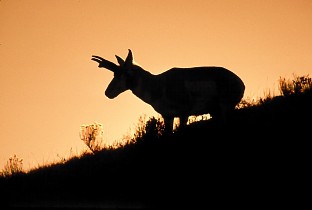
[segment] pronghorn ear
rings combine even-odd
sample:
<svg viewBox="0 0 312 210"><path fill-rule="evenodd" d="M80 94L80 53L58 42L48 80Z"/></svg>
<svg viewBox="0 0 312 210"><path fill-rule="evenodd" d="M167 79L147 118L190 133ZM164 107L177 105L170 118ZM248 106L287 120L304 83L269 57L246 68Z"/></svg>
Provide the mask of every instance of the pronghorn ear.
<svg viewBox="0 0 312 210"><path fill-rule="evenodd" d="M120 57L116 55L115 56L120 66L124 65L125 61Z"/></svg>
<svg viewBox="0 0 312 210"><path fill-rule="evenodd" d="M133 57L132 52L129 48L129 51L127 57L125 61L125 66L127 67L131 67L133 62Z"/></svg>

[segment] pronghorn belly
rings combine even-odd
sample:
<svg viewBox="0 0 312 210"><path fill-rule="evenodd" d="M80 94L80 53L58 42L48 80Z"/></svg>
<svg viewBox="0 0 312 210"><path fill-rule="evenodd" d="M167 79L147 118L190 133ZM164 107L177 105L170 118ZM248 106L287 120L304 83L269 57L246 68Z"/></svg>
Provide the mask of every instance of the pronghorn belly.
<svg viewBox="0 0 312 210"><path fill-rule="evenodd" d="M207 114L214 110L218 105L218 99L217 86L215 81L207 80L209 81L184 81L181 86L176 86L169 91L165 91L167 94L163 94L161 98L153 103L153 108L158 112L163 115L172 116L177 116L196 115Z"/></svg>
<svg viewBox="0 0 312 210"><path fill-rule="evenodd" d="M174 103L171 102L173 101L167 100L160 100L151 105L157 112L164 116L173 116L171 117L179 116L181 112L185 111L185 109L178 104Z"/></svg>
<svg viewBox="0 0 312 210"><path fill-rule="evenodd" d="M190 114L206 114L211 111L210 110L215 108L217 105L218 98L217 85L215 81L207 80L209 81L187 81L185 82L186 94L188 98L189 102L189 110Z"/></svg>

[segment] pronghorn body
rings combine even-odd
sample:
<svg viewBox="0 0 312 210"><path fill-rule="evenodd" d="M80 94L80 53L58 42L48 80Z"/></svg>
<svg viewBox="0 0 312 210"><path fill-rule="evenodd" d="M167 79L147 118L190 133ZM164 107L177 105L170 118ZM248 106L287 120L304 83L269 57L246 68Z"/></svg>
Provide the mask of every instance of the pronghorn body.
<svg viewBox="0 0 312 210"><path fill-rule="evenodd" d="M145 102L151 105L157 112L161 114L164 119L166 129L172 130L174 117L180 117L180 125L185 125L189 116L194 115L210 114L214 118L224 120L228 111L233 110L243 97L245 86L241 79L232 72L222 67L204 67L182 68L173 68L157 75L154 75L138 66L132 64L132 54L130 50L125 62L120 57L116 56L120 66L118 66L98 56L93 56L92 60L97 61L100 67L104 67L114 72L114 78L109 85L105 93L108 98L114 98L126 90L130 90L138 97Z"/></svg>

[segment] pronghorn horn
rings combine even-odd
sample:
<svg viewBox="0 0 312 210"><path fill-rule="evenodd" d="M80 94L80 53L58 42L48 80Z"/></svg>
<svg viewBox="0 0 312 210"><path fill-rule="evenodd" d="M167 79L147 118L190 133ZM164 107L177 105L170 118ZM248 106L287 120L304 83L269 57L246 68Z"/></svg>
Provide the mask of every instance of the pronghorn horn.
<svg viewBox="0 0 312 210"><path fill-rule="evenodd" d="M131 66L133 62L133 57L132 52L129 48L129 51L127 57L125 61L125 65L129 67Z"/></svg>
<svg viewBox="0 0 312 210"><path fill-rule="evenodd" d="M92 59L90 59L99 63L98 67L101 67L99 68L103 67L114 72L118 69L118 66L116 64L104 59L103 58L98 56L92 55Z"/></svg>
<svg viewBox="0 0 312 210"><path fill-rule="evenodd" d="M120 66L124 65L125 61L120 57L116 55L114 56L116 57L118 62Z"/></svg>

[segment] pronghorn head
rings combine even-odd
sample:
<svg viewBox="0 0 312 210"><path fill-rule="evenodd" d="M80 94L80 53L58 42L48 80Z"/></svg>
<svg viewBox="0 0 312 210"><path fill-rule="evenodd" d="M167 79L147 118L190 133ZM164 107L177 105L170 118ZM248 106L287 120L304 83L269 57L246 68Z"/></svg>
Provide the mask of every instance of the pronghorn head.
<svg viewBox="0 0 312 210"><path fill-rule="evenodd" d="M117 60L119 64L119 66L98 56L92 56L92 60L93 60L99 63L98 67L102 67L114 72L114 77L113 79L108 86L105 92L105 94L108 98L112 99L116 97L121 93L129 89L130 88L131 76L133 68L138 66L133 65L133 58L131 50L129 48L129 51L126 60L124 60L120 57L116 55Z"/></svg>

